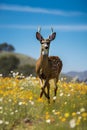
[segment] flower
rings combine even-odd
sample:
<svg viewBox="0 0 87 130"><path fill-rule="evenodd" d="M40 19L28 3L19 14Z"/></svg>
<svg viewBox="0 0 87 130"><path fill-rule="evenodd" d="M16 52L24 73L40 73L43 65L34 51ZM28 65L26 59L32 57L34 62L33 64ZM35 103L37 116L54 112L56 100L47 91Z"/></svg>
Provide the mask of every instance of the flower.
<svg viewBox="0 0 87 130"><path fill-rule="evenodd" d="M81 107L80 112L84 112L85 110L85 108L82 108Z"/></svg>
<svg viewBox="0 0 87 130"><path fill-rule="evenodd" d="M53 100L56 100L56 96L55 97L54 95Z"/></svg>
<svg viewBox="0 0 87 130"><path fill-rule="evenodd" d="M76 113L74 112L73 111L72 116L76 116Z"/></svg>
<svg viewBox="0 0 87 130"><path fill-rule="evenodd" d="M76 124L76 120L75 119L71 119L69 123L70 127L71 128L75 128Z"/></svg>
<svg viewBox="0 0 87 130"><path fill-rule="evenodd" d="M65 113L64 115L67 119L69 117L69 113Z"/></svg>
<svg viewBox="0 0 87 130"><path fill-rule="evenodd" d="M50 123L49 124L52 122L50 121L52 120L48 119L47 118L46 123Z"/></svg>
<svg viewBox="0 0 87 130"><path fill-rule="evenodd" d="M7 121L5 121L5 124L8 125L10 123Z"/></svg>
<svg viewBox="0 0 87 130"><path fill-rule="evenodd" d="M23 103L21 102L19 102L20 107Z"/></svg>
<svg viewBox="0 0 87 130"><path fill-rule="evenodd" d="M60 96L63 96L63 93L60 93Z"/></svg>
<svg viewBox="0 0 87 130"><path fill-rule="evenodd" d="M3 120L0 120L0 124L3 124Z"/></svg>

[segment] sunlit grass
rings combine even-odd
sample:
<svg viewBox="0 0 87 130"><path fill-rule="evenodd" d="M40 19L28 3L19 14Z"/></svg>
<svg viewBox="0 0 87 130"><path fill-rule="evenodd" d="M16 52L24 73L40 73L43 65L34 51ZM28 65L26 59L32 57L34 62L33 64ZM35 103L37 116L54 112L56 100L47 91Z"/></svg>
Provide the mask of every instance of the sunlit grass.
<svg viewBox="0 0 87 130"><path fill-rule="evenodd" d="M19 79L18 80L18 76L10 77L12 78L3 78L1 75L0 80L0 130L30 130L28 129L35 130L61 130L73 129L76 130L86 130L87 128L87 85L84 83L67 83L63 81L59 81L57 86L59 86L55 104L53 101L53 87L54 85L52 81L51 83L51 88L50 92L51 98L51 102L49 105L44 95L42 99L39 98L40 91L40 87L38 78L32 77L31 76L27 78Z"/></svg>

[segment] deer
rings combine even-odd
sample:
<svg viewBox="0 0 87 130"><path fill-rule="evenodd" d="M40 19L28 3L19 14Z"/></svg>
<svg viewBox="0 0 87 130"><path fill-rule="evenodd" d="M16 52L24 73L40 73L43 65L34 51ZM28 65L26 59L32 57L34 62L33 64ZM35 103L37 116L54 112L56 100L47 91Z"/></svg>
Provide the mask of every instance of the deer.
<svg viewBox="0 0 87 130"><path fill-rule="evenodd" d="M49 56L49 52L50 44L55 38L56 36L56 32L53 32L53 28L51 28L52 34L48 36L50 37L46 39L44 39L40 33L41 29L40 27L36 33L36 39L39 40L40 44L41 44L41 48L40 57L37 59L36 64L36 73L40 80L41 86L40 99L41 97L42 99L43 93L48 100L48 103L50 103L50 84L49 82L52 78L54 81L54 95L53 100L55 103L57 91L58 88L57 83L58 82L60 73L62 69L62 64L63 66L61 59L57 56ZM45 90L46 89L48 90Z"/></svg>

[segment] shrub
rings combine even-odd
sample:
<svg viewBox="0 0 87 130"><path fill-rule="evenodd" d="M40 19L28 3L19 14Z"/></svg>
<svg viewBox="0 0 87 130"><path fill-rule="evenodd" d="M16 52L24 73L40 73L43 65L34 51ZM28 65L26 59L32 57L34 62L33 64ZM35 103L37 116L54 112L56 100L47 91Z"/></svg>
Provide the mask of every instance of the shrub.
<svg viewBox="0 0 87 130"><path fill-rule="evenodd" d="M20 62L18 58L12 55L10 56L6 56L0 57L0 73L4 75L2 76L8 76L10 72L11 71L17 69L18 65Z"/></svg>
<svg viewBox="0 0 87 130"><path fill-rule="evenodd" d="M15 70L18 71L20 73L21 73L25 76L29 76L31 73L34 77L35 75L35 66L32 66L28 64L29 65L25 65L21 66Z"/></svg>

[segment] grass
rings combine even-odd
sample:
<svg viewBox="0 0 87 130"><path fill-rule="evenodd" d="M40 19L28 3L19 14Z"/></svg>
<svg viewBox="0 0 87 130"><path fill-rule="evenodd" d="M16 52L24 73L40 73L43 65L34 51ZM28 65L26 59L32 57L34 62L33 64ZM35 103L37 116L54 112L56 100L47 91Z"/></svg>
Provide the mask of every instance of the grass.
<svg viewBox="0 0 87 130"><path fill-rule="evenodd" d="M58 86L59 86L55 104L53 101L53 85L54 85L52 81L50 82L51 86L50 94L51 96L51 102L49 105L44 95L42 99L39 98L40 91L40 87L38 78L34 77L30 77L19 80L17 78L17 74L16 77L6 78L0 77L0 130L48 130L75 130L86 130L87 128L87 85L83 83L70 83L72 82L67 83L63 80L58 82Z"/></svg>

